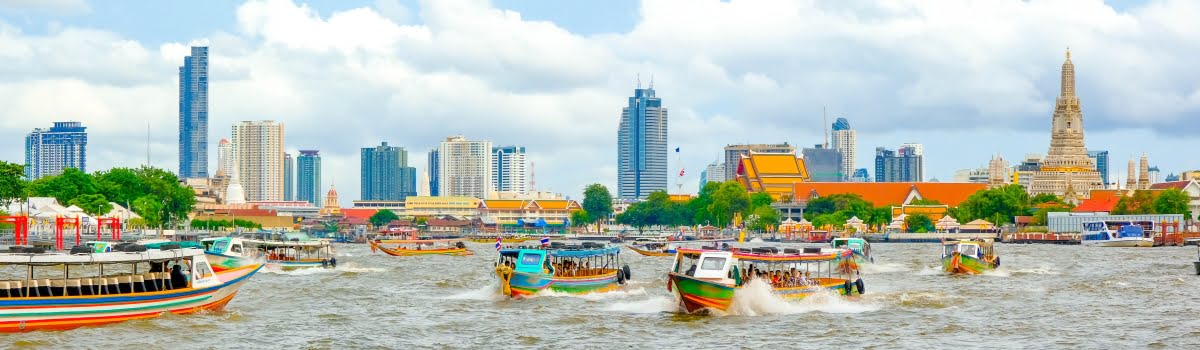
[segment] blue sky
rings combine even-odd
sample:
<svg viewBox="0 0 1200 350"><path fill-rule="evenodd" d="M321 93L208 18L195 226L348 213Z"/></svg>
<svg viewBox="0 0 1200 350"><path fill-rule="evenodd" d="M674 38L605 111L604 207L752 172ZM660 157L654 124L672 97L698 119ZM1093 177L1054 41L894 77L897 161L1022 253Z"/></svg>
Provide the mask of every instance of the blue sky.
<svg viewBox="0 0 1200 350"><path fill-rule="evenodd" d="M587 182L615 185L616 121L637 77L654 75L658 94L670 110L670 143L683 149L682 163L672 160L671 169L686 168L685 189L694 189L701 168L718 157L724 144L751 142L788 142L803 146L822 142L822 108L833 118L846 117L858 132L857 166L871 168L874 147L914 142L926 144L927 177L949 180L956 169L982 167L997 152L1013 163L1028 153L1045 153L1064 49L1071 46L1091 149L1109 149L1116 179L1128 159L1146 152L1165 173L1200 168L1191 153L1200 103L1200 68L1193 63L1200 52L1200 4L1194 1L971 1L819 2L772 0L519 1L513 0L376 1L272 0L182 2L55 0L0 0L0 106L0 139L20 140L27 131L64 119L80 120L91 129L91 170L142 163L147 122L152 128L153 165L175 169L176 71L189 44L209 44L212 55L210 144L229 134L229 125L240 120L273 119L286 123L288 150L316 148L326 157L326 188L335 178L343 196L358 197L357 150L384 141L410 149L410 163L422 171L425 152L446 136L457 134L527 147L542 189L576 195ZM20 142L0 148L0 160L23 160Z"/></svg>

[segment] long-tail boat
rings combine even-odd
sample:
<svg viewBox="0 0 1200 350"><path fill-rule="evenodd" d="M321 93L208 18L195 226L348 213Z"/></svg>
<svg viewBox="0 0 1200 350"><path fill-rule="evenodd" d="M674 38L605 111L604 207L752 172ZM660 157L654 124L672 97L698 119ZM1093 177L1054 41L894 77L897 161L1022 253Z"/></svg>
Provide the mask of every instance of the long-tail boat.
<svg viewBox="0 0 1200 350"><path fill-rule="evenodd" d="M240 287L261 268L262 264L250 264L220 271L212 269L203 250L168 244L159 245L157 249L148 249L136 243L102 247L77 246L68 253L46 253L40 249L11 250L0 254L0 332L21 332L39 330L61 330L156 317L165 313L187 314L205 310L221 310L235 295Z"/></svg>
<svg viewBox="0 0 1200 350"><path fill-rule="evenodd" d="M579 245L556 245L552 247L527 247L502 249L495 265L495 272L499 280L499 288L502 295L514 298L524 298L545 290L574 294L581 294L612 291L620 288L626 284L630 277L630 267L622 264L620 257L620 247L588 242Z"/></svg>
<svg viewBox="0 0 1200 350"><path fill-rule="evenodd" d="M414 240L374 240L368 241L372 251L381 251L386 254L392 256L440 255L465 256L474 255L474 252L467 248L461 239L416 239Z"/></svg>
<svg viewBox="0 0 1200 350"><path fill-rule="evenodd" d="M857 275L856 265L843 263L852 258L853 252L847 249L836 249L806 248L802 251L794 249L785 249L781 252L773 246L729 251L679 249L672 267L668 274L668 291L675 295L680 309L689 314L704 313L712 310L727 311L736 295L753 280L758 279L768 283L774 294L787 299L803 298L818 292L832 291L842 295L859 295L865 292L863 282Z"/></svg>
<svg viewBox="0 0 1200 350"><path fill-rule="evenodd" d="M500 238L501 242L507 244L518 243L522 243L527 241L537 239L531 236L515 235L474 235L467 238L470 241L476 243L493 243L497 241L497 238Z"/></svg>
<svg viewBox="0 0 1200 350"><path fill-rule="evenodd" d="M995 254L992 241L986 240L948 240L943 243L942 262L944 271L953 274L979 274L997 268L1000 263L999 257Z"/></svg>
<svg viewBox="0 0 1200 350"><path fill-rule="evenodd" d="M246 264L250 261L263 261L267 267L286 271L305 268L336 268L337 261L330 239L265 240L247 239L232 237L207 238L201 241L215 269L220 270L239 267Z"/></svg>

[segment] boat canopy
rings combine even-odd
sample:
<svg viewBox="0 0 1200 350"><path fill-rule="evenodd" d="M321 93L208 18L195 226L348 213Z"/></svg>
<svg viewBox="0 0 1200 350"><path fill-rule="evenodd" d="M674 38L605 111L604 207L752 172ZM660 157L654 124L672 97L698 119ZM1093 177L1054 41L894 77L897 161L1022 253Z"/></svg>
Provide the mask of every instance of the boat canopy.
<svg viewBox="0 0 1200 350"><path fill-rule="evenodd" d="M121 263L157 262L204 255L204 251L200 249L188 248L184 249L162 250L148 250L141 252L117 252L78 254L58 253L6 253L0 254L0 264L38 265L42 266L67 264L68 265L85 265Z"/></svg>
<svg viewBox="0 0 1200 350"><path fill-rule="evenodd" d="M823 250L818 253L757 253L746 250L738 250L733 252L733 257L741 261L766 263L773 262L827 261L836 260L842 258L847 258L853 255L853 251L846 249L836 249L832 250ZM699 257L701 254L709 252L716 252L713 250L689 249L677 249L678 254L694 258Z"/></svg>
<svg viewBox="0 0 1200 350"><path fill-rule="evenodd" d="M514 257L518 256L521 251L544 251L553 257L571 257L573 258L612 255L619 254L621 248L615 246L596 249L545 249L504 249L500 250L500 255L505 256Z"/></svg>

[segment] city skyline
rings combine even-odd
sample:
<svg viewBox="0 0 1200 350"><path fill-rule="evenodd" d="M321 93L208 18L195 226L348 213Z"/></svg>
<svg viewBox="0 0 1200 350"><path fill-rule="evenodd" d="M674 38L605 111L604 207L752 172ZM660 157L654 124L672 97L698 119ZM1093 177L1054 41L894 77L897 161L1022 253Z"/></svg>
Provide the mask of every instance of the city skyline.
<svg viewBox="0 0 1200 350"><path fill-rule="evenodd" d="M911 14L866 5L873 18L840 18L838 4L807 5L762 2L670 1L606 5L595 13L623 14L599 29L530 4L443 1L409 6L405 16L370 2L254 2L200 6L206 20L188 20L170 28L103 21L103 15L127 5L90 2L88 11L22 13L9 3L0 13L14 55L0 60L14 71L0 82L0 103L13 107L0 116L0 138L19 139L30 130L60 120L78 120L89 127L89 171L145 164L146 124L150 126L151 165L174 171L177 166L178 67L193 45L210 47L210 141L239 120L274 119L289 126L285 151L294 154L301 146L321 149L330 177L338 179L343 200L358 198L358 150L401 133L403 148L426 151L447 135L465 134L499 144L520 144L528 148L528 161L538 163L539 188L577 196L585 184L599 181L616 192L615 117L637 75L656 77L656 88L673 110L668 148L682 147L682 165L669 156L668 173L687 167L683 189L695 189L701 168L717 159L726 144L786 142L802 146L820 143L824 131L820 106L828 106L829 116L849 118L857 132L856 167L873 165L874 148L916 141L927 146L926 179L949 180L956 169L983 166L996 152L1015 163L1029 153L1045 153L1063 49L1070 45L1079 71L1077 89L1085 109L1089 148L1109 151L1113 165L1146 152L1164 175L1200 167L1182 154L1200 104L1196 83L1179 77L1196 76L1199 69L1188 64L1196 51L1197 31L1172 31L1189 25L1195 3L1089 3L1073 4L996 2L930 10L921 3L909 4ZM17 162L24 158L19 146L0 148L0 159ZM915 17L927 19L897 34L885 30ZM69 65L55 56L90 57L86 66ZM761 13L762 19L722 18L721 13ZM210 146L208 168L212 174L217 156ZM769 36L760 36L765 27L784 23ZM823 47L813 54L788 47ZM707 45L687 39L699 32ZM310 37L294 33L342 33ZM714 22L728 30L711 32ZM492 33L527 39L518 42ZM1018 19L1041 18L1037 24Z"/></svg>

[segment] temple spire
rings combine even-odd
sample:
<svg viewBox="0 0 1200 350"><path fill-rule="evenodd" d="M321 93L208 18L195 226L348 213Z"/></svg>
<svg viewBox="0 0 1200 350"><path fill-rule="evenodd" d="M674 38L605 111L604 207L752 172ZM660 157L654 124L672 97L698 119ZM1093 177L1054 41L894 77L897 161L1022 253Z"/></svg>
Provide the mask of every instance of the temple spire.
<svg viewBox="0 0 1200 350"><path fill-rule="evenodd" d="M1061 84L1060 97L1075 97L1075 75L1073 63L1070 58L1070 51L1068 47L1066 54L1066 58L1062 66L1061 79Z"/></svg>

